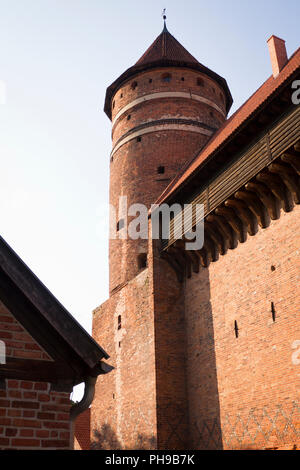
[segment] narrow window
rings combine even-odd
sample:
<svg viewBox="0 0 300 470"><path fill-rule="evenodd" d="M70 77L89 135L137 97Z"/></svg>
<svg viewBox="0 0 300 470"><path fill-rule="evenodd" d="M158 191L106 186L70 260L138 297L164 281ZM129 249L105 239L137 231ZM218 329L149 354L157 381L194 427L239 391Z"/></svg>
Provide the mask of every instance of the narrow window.
<svg viewBox="0 0 300 470"><path fill-rule="evenodd" d="M118 343L119 348L121 348L121 342Z"/></svg>
<svg viewBox="0 0 300 470"><path fill-rule="evenodd" d="M118 315L118 330L122 329L121 328L121 315Z"/></svg>
<svg viewBox="0 0 300 470"><path fill-rule="evenodd" d="M183 77L182 76L181 81L184 81L186 79Z"/></svg>
<svg viewBox="0 0 300 470"><path fill-rule="evenodd" d="M141 142L142 138L143 137L139 136L137 138L137 142Z"/></svg>
<svg viewBox="0 0 300 470"><path fill-rule="evenodd" d="M131 118L131 115L129 114L127 117L128 122Z"/></svg>
<svg viewBox="0 0 300 470"><path fill-rule="evenodd" d="M237 339L239 335L239 330L238 325L236 320L235 320L234 325L235 335Z"/></svg>
<svg viewBox="0 0 300 470"><path fill-rule="evenodd" d="M125 224L124 221L124 219L120 219L117 223L117 231L119 231L123 229Z"/></svg>
<svg viewBox="0 0 300 470"><path fill-rule="evenodd" d="M277 269L276 268L273 264L271 267L271 271L273 272Z"/></svg>
<svg viewBox="0 0 300 470"><path fill-rule="evenodd" d="M123 98L123 93L121 93L120 98Z"/></svg>
<svg viewBox="0 0 300 470"><path fill-rule="evenodd" d="M214 117L214 115L212 111L209 112L211 113L209 113L211 117Z"/></svg>
<svg viewBox="0 0 300 470"><path fill-rule="evenodd" d="M115 99L113 102L113 110L115 107Z"/></svg>
<svg viewBox="0 0 300 470"><path fill-rule="evenodd" d="M275 307L273 302L271 302L271 307L272 319L274 323L276 320L276 314Z"/></svg>
<svg viewBox="0 0 300 470"><path fill-rule="evenodd" d="M197 86L202 86L203 87L204 86L204 82L202 78L197 78Z"/></svg>
<svg viewBox="0 0 300 470"><path fill-rule="evenodd" d="M149 83L152 83L152 78L150 78L149 81Z"/></svg>
<svg viewBox="0 0 300 470"><path fill-rule="evenodd" d="M171 75L170 73L166 73L161 76L163 77L161 77L163 82L170 82L171 80Z"/></svg>
<svg viewBox="0 0 300 470"><path fill-rule="evenodd" d="M134 81L131 85L132 90L135 90L138 85L137 81Z"/></svg>
<svg viewBox="0 0 300 470"><path fill-rule="evenodd" d="M157 169L157 173L160 174L164 174L165 172L165 167L163 166L159 166Z"/></svg>
<svg viewBox="0 0 300 470"><path fill-rule="evenodd" d="M138 269L141 270L146 268L147 266L147 253L142 253L138 255Z"/></svg>

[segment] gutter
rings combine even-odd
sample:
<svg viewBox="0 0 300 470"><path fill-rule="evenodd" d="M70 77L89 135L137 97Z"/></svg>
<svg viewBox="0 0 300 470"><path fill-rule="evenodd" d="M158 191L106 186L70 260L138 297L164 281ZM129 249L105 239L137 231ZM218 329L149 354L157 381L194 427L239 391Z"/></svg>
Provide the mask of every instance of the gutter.
<svg viewBox="0 0 300 470"><path fill-rule="evenodd" d="M89 375L84 381L85 385L84 393L83 397L80 402L76 403L71 407L70 412L70 418L71 422L74 422L78 415L84 412L91 404L94 398L95 392L95 387L98 375L102 374L106 374L115 368L101 361L96 367L93 375Z"/></svg>

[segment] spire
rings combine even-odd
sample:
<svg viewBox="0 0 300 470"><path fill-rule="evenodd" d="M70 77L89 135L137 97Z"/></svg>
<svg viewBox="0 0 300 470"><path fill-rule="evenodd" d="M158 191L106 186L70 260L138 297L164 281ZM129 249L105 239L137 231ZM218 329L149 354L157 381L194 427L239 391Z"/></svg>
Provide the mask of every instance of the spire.
<svg viewBox="0 0 300 470"><path fill-rule="evenodd" d="M166 12L166 8L164 8L162 14L162 15L164 22L164 27L162 32L165 33L169 32L168 31L166 25L166 18L167 20Z"/></svg>

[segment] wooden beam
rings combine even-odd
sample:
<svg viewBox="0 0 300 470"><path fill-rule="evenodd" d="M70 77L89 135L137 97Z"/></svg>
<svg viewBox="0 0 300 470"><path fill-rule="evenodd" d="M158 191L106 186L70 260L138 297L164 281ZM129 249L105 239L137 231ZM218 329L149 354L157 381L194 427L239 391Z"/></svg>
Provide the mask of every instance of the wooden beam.
<svg viewBox="0 0 300 470"><path fill-rule="evenodd" d="M53 361L37 360L7 357L6 364L0 364L0 377L8 378L12 378L20 380L28 380L45 382L56 383L62 381L75 382L80 379L80 375L84 376L85 374L84 369L82 369L81 374L75 375L73 371L66 362L60 361Z"/></svg>
<svg viewBox="0 0 300 470"><path fill-rule="evenodd" d="M300 204L300 192L299 177L295 173L293 169L288 165L276 161L268 166L268 170L272 173L278 174L284 182L292 194L296 204Z"/></svg>
<svg viewBox="0 0 300 470"><path fill-rule="evenodd" d="M210 222L206 221L205 224L205 231L207 231L210 237L215 244L216 244L221 255L225 255L227 251L226 244L224 240L222 235L218 230L216 225Z"/></svg>
<svg viewBox="0 0 300 470"><path fill-rule="evenodd" d="M206 248L204 247L200 250L195 250L194 253L199 257L201 266L205 268L207 268L209 265L209 256Z"/></svg>
<svg viewBox="0 0 300 470"><path fill-rule="evenodd" d="M298 175L300 175L300 155L298 152L294 152L288 151L281 155L281 160L286 163L290 164Z"/></svg>
<svg viewBox="0 0 300 470"><path fill-rule="evenodd" d="M268 187L261 183L251 181L245 185L246 190L256 194L261 200L266 207L272 220L277 220L280 216L280 207L275 197L272 193L268 188Z"/></svg>
<svg viewBox="0 0 300 470"><path fill-rule="evenodd" d="M290 212L293 208L294 205L292 197L288 189L282 180L279 176L275 174L271 174L270 172L261 172L255 177L258 181L263 183L270 188L275 197L282 203L283 209L286 212Z"/></svg>
<svg viewBox="0 0 300 470"><path fill-rule="evenodd" d="M246 235L246 231L242 220L238 217L233 209L221 206L215 210L215 213L224 217L235 232L237 235L238 239L240 243L244 243L245 242L247 237Z"/></svg>
<svg viewBox="0 0 300 470"><path fill-rule="evenodd" d="M223 238L225 243L227 243L229 249L234 249L237 245L237 238L236 234L228 223L224 217L216 215L217 214L211 214L207 216L207 220L208 222L212 222L216 224L218 228L220 233L222 233Z"/></svg>
<svg viewBox="0 0 300 470"><path fill-rule="evenodd" d="M233 209L244 223L250 236L252 236L256 234L258 229L257 219L247 206L247 204L240 200L239 200L232 198L234 199L229 199L225 202L225 206Z"/></svg>
<svg viewBox="0 0 300 470"><path fill-rule="evenodd" d="M209 233L205 232L204 241L204 246L209 255L211 261L214 262L218 260L219 258L219 253L216 245L212 240L208 234Z"/></svg>
<svg viewBox="0 0 300 470"><path fill-rule="evenodd" d="M258 220L259 225L263 228L265 228L269 225L270 221L269 216L265 207L255 193L250 192L241 190L240 190L235 193L235 197L242 200L246 202L249 207L256 216Z"/></svg>

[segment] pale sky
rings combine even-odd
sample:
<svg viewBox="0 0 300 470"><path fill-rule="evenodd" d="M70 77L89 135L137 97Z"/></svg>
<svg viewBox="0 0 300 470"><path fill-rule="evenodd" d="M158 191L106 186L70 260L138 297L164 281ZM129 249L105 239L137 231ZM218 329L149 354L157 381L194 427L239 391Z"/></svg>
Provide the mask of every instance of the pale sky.
<svg viewBox="0 0 300 470"><path fill-rule="evenodd" d="M92 310L108 298L108 221L103 212L108 203L110 136L110 122L103 110L106 87L126 69L135 63L162 30L161 10L167 6L167 25L170 32L202 63L226 78L234 99L233 112L272 74L266 41L273 34L285 39L289 56L300 46L299 29L300 5L299 0L217 0L210 2L190 0L115 1L88 0L0 0L0 147L1 169L0 202L0 233L51 291L86 329L91 333Z"/></svg>

